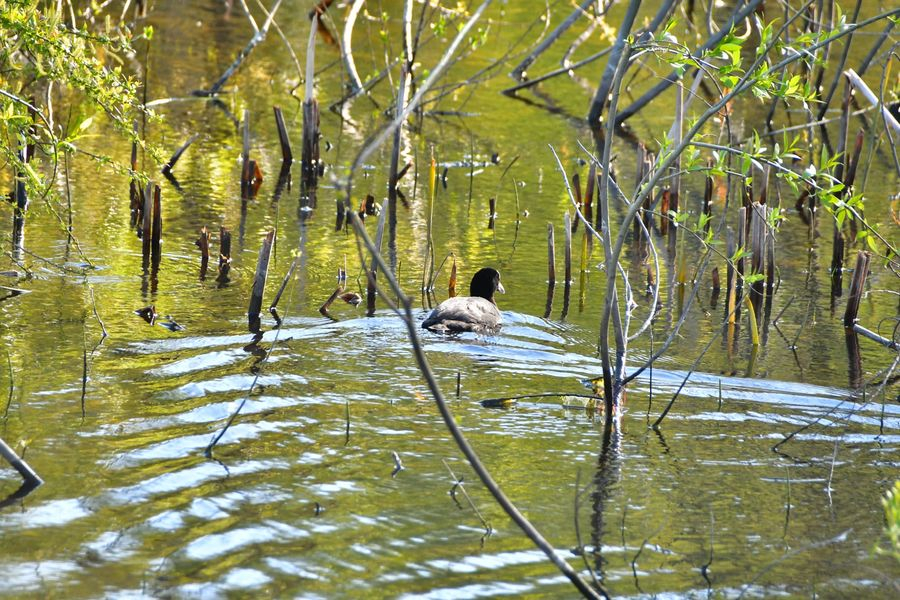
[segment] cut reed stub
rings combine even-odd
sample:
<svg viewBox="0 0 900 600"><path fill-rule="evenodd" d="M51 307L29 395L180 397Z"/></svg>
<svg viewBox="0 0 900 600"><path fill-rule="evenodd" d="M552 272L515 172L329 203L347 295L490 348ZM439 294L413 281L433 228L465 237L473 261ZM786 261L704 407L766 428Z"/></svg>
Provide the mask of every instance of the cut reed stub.
<svg viewBox="0 0 900 600"><path fill-rule="evenodd" d="M243 113L242 132L241 174L240 182L241 184L241 197L245 198L249 197L249 190L252 177L252 168L249 157L250 149L250 132L249 125L250 111L246 108Z"/></svg>
<svg viewBox="0 0 900 600"><path fill-rule="evenodd" d="M200 278L201 280L205 279L209 261L209 235L207 227L205 226L200 229L200 235L195 242L201 253L201 261Z"/></svg>
<svg viewBox="0 0 900 600"><path fill-rule="evenodd" d="M750 226L751 274L758 278L750 284L750 297L756 314L761 314L761 302L763 298L765 285L764 275L766 267L768 244L767 238L769 233L767 225L768 208L760 203L755 203L751 205Z"/></svg>
<svg viewBox="0 0 900 600"><path fill-rule="evenodd" d="M795 204L795 209L805 225L810 225L811 221L811 216L807 208L807 201L811 194L810 189L804 189L800 194Z"/></svg>
<svg viewBox="0 0 900 600"><path fill-rule="evenodd" d="M293 159L292 151L290 146L290 142L281 107L273 106L273 109L282 155L284 165L290 165Z"/></svg>
<svg viewBox="0 0 900 600"><path fill-rule="evenodd" d="M161 260L161 240L163 223L161 209L161 190L159 186L155 184L153 195L153 213L151 235L151 259L154 267L158 267Z"/></svg>
<svg viewBox="0 0 900 600"><path fill-rule="evenodd" d="M140 236L142 240L142 268L146 271L149 265L151 252L151 236L153 196L153 183L148 183L144 190L142 212L141 210L142 221L142 225L140 229Z"/></svg>
<svg viewBox="0 0 900 600"><path fill-rule="evenodd" d="M572 185L576 201L576 206L578 211L583 211L583 200L581 191L580 178L579 173L574 173L572 176ZM571 232L574 233L577 229L579 220L576 214L576 218L571 221Z"/></svg>
<svg viewBox="0 0 900 600"><path fill-rule="evenodd" d="M835 221L833 229L833 244L832 249L831 272L833 295L840 296L842 292L842 285L843 267L845 244L844 237L842 232ZM833 290L836 286L837 293Z"/></svg>
<svg viewBox="0 0 900 600"><path fill-rule="evenodd" d="M667 235L669 228L669 216L671 196L671 192L668 188L663 190L660 205L660 211L661 215L660 222L660 233L663 235Z"/></svg>
<svg viewBox="0 0 900 600"><path fill-rule="evenodd" d="M226 227L220 227L220 239L218 269L219 273L216 280L223 285L229 281L228 275L230 271L231 255L231 233Z"/></svg>
<svg viewBox="0 0 900 600"><path fill-rule="evenodd" d="M554 227L552 222L548 222L547 232L548 248L548 285L552 288L556 282L555 259L555 240Z"/></svg>
<svg viewBox="0 0 900 600"><path fill-rule="evenodd" d="M489 199L489 214L488 229L493 230L495 226L496 212L496 198L493 197Z"/></svg>
<svg viewBox="0 0 900 600"><path fill-rule="evenodd" d="M857 321L860 303L868 272L870 257L869 253L861 250L857 254L857 259L850 287L848 300L843 320L845 327L850 328Z"/></svg>
<svg viewBox="0 0 900 600"><path fill-rule="evenodd" d="M457 266L456 261L454 256L452 263L450 275L448 285L448 297L452 298L457 295Z"/></svg>
<svg viewBox="0 0 900 600"><path fill-rule="evenodd" d="M592 210L593 202L593 198L596 187L595 185L596 177L596 163L592 160L589 167L589 173L585 188L584 205L582 212L586 221L590 224L593 220Z"/></svg>
<svg viewBox="0 0 900 600"><path fill-rule="evenodd" d="M344 228L346 208L344 201L341 199L336 199L336 212L335 231L340 231Z"/></svg>
<svg viewBox="0 0 900 600"><path fill-rule="evenodd" d="M129 187L131 226L133 228L137 227L139 222L141 221L141 215L143 204L143 191L135 178L131 178Z"/></svg>
<svg viewBox="0 0 900 600"><path fill-rule="evenodd" d="M257 161L251 159L247 163L244 175L242 175L241 188L241 195L242 199L252 199L257 196L263 180L263 176L261 170Z"/></svg>
<svg viewBox="0 0 900 600"><path fill-rule="evenodd" d="M261 324L260 317L262 305L262 299L266 282L268 266L275 235L275 230L270 230L264 237L260 248L248 310L248 324L249 328L252 333L259 333Z"/></svg>
<svg viewBox="0 0 900 600"><path fill-rule="evenodd" d="M565 246L564 251L564 265L565 279L564 283L567 293L572 281L571 264L572 266L572 232L570 212L566 211L564 215Z"/></svg>
<svg viewBox="0 0 900 600"><path fill-rule="evenodd" d="M714 267L712 273L712 291L710 297L710 309L712 310L716 308L719 295L720 295L720 279L718 267Z"/></svg>
<svg viewBox="0 0 900 600"><path fill-rule="evenodd" d="M303 102L303 123L301 159L303 184L309 187L316 187L318 178L324 171L324 166L320 161L320 117L317 99L313 98Z"/></svg>

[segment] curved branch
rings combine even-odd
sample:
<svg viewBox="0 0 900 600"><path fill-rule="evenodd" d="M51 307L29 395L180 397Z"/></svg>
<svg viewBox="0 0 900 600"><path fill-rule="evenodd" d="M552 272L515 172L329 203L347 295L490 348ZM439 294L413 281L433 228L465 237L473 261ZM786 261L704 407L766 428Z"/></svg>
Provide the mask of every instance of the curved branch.
<svg viewBox="0 0 900 600"><path fill-rule="evenodd" d="M348 99L356 96L364 90L362 82L358 74L352 52L352 35L356 20L365 0L354 0L347 17L342 36L342 43L343 57L347 73L350 80L348 84L349 89L348 94Z"/></svg>
<svg viewBox="0 0 900 600"><path fill-rule="evenodd" d="M381 270L398 300L397 312L406 327L409 340L418 366L434 399L445 425L456 443L482 482L501 507L531 541L537 546L586 598L609 598L608 594L601 586L599 593L586 583L570 565L558 555L554 548L513 504L494 480L458 426L449 408L428 361L418 335L418 329L412 310L413 303L411 298L405 294L375 245L367 233L357 213L351 211L349 215L351 223L357 235L357 239L361 240Z"/></svg>

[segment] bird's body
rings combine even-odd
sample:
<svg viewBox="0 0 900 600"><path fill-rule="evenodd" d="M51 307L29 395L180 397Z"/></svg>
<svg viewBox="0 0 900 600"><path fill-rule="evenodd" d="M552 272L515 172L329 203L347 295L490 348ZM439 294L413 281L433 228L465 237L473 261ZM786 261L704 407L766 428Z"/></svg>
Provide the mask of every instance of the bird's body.
<svg viewBox="0 0 900 600"><path fill-rule="evenodd" d="M483 334L492 334L500 330L502 318L493 297L496 291L504 293L503 287L500 283L500 275L495 269L483 268L474 275L470 287L470 296L450 298L436 307L422 324L423 328L442 333L463 332L473 332Z"/></svg>

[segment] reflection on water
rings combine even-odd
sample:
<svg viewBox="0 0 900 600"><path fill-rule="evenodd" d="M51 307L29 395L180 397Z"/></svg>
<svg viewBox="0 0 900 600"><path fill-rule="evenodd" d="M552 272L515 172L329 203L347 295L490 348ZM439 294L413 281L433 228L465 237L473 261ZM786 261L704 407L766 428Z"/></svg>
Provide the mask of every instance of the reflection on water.
<svg viewBox="0 0 900 600"><path fill-rule="evenodd" d="M29 294L0 302L0 326L15 376L0 435L25 453L47 485L0 512L0 596L124 597L334 596L451 598L572 595L569 586L496 507L449 439L413 361L404 326L382 304L372 318L342 301L331 306L329 319L317 313L346 267L348 291L366 295L352 235L335 228L336 183L371 126L372 103L391 102L386 88L343 109L355 122L322 111L322 159L327 166L314 202L278 174L281 155L269 106L281 104L292 139L299 139L300 107L285 91L294 74L290 59L274 37L259 47L217 106L197 99L160 106L168 119L147 131L154 142L174 147L200 132L175 169L179 190L164 182L166 222L162 259L153 285L140 275L140 242L129 228L128 181L111 175L101 180L90 163L72 164L75 231L97 270L87 272L54 223L30 220L27 246L68 271L37 262ZM838 306L830 305L827 249L795 219L778 233L781 285L774 299L772 324L758 354L751 354L746 333L716 342L685 386L658 434L648 428L681 384L701 348L719 329L722 309L704 288L672 350L630 386L620 435L604 435L600 420L574 401L601 369L595 351L603 282L597 247L585 264L564 317L561 285L546 318L546 222L560 224L568 206L543 147L557 145L568 169L579 170L574 141L588 137L564 118L492 93L502 81L466 106L476 117L430 115L403 155L421 165L401 182L410 208L398 207L397 268L405 290L421 290L429 213L422 186L430 144L451 168L438 190L433 233L437 258L453 252L463 282L481 265L498 265L509 293L499 299L505 324L498 336L420 334L459 425L507 493L576 569L595 568L614 595L889 597L897 564L871 553L883 527L879 497L897 476L900 418L895 381L879 394L875 385L894 356L862 339L857 362L849 360ZM151 97L179 96L215 78L248 36L242 16L225 17L217 3L159 2L150 17L157 29L150 83ZM280 326L263 310L261 338L245 333L247 304L261 238L273 227L278 232L269 270L266 303L300 249L299 265L279 304ZM194 240L205 225L218 248L218 223L236 232L227 284L202 275ZM248 106L254 113L253 151L265 175L257 197L240 201L240 137L231 118ZM507 2L502 29L487 47L505 48L509 31L527 23L544 4ZM354 202L386 190L386 151L359 174ZM588 100L576 83L559 80L557 112L582 113ZM895 300L874 292L864 299L861 314L872 323L895 316ZM658 345L683 300L665 289L654 333ZM470 506L453 502L449 464L494 532L488 537ZM174 332L146 323L132 311L151 304L186 328ZM316 89L324 105L342 92L338 66L321 72ZM511 410L484 409L480 399L548 392L564 395L523 398ZM202 450L244 399L241 414L208 461ZM638 367L654 350L646 338L632 344L628 364ZM306 36L305 19L285 19L281 26L292 41ZM664 117L648 112L634 126L647 138ZM86 282L110 335L101 345ZM868 184L879 199L895 184L873 173ZM0 479L4 495L18 487L16 475L4 467ZM703 181L686 181L686 202L699 201ZM646 316L651 298L636 294L635 323ZM645 268L634 256L635 291L644 289ZM497 152L501 165L470 172L471 161L488 163ZM80 386L85 355L88 365L83 419ZM871 289L889 288L891 280L873 272ZM623 145L620 170L631 173L633 159ZM282 13L305 14L306 4L287 2ZM339 65L337 50L322 46L325 63ZM494 229L485 228L491 197L496 202ZM437 299L446 296L447 272L438 277ZM427 47L420 58L428 65L440 50ZM406 468L393 478L395 451ZM675 277L666 263L660 280ZM519 155L505 180L500 174Z"/></svg>

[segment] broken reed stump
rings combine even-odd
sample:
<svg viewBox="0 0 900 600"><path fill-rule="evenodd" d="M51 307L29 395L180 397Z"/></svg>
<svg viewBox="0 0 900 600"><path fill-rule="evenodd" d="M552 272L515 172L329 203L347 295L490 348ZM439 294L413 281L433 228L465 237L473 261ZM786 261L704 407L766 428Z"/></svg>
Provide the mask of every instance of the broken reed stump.
<svg viewBox="0 0 900 600"><path fill-rule="evenodd" d="M456 261L454 256L453 258L450 275L448 283L448 297L451 298L455 297L457 294L456 285L457 287L457 266Z"/></svg>
<svg viewBox="0 0 900 600"><path fill-rule="evenodd" d="M275 235L275 230L270 230L263 239L258 256L258 258L248 311L248 325L251 333L259 333L261 324L260 316L262 305L262 300L267 277L268 266Z"/></svg>
<svg viewBox="0 0 900 600"><path fill-rule="evenodd" d="M151 261L154 268L158 268L161 258L161 244L162 226L161 203L161 190L158 185L154 185L153 202L153 212L151 232Z"/></svg>
<svg viewBox="0 0 900 600"><path fill-rule="evenodd" d="M250 111L245 109L243 115L243 125L242 146L241 199L253 199L257 194L262 182L262 173L257 161L250 159L250 130L249 125Z"/></svg>
<svg viewBox="0 0 900 600"><path fill-rule="evenodd" d="M376 258L374 255L371 260L370 267L367 274L368 278L367 295L367 316L373 316L375 312L376 289L377 271L377 263ZM379 216L375 240L375 251L380 253L382 245L384 233L386 216L390 211L390 200L386 199L385 204L389 206L383 206Z"/></svg>
<svg viewBox="0 0 900 600"><path fill-rule="evenodd" d="M315 44L318 25L318 15L314 15L311 24L307 48L306 78L305 97L302 107L303 115L301 160L302 182L301 186L310 189L316 187L318 178L321 173L319 141L320 133L320 119L318 102L314 95L315 59Z"/></svg>
<svg viewBox="0 0 900 600"><path fill-rule="evenodd" d="M205 226L201 228L199 237L195 242L201 253L201 258L200 279L203 280L205 279L209 261L209 235L207 227Z"/></svg>
<svg viewBox="0 0 900 600"><path fill-rule="evenodd" d="M577 209L583 213L583 202L580 183L580 177L577 172L572 175L572 185L575 196ZM577 230L579 219L575 218L571 224L571 230L573 233Z"/></svg>
<svg viewBox="0 0 900 600"><path fill-rule="evenodd" d="M572 237L572 228L570 223L571 219L569 212L567 210L564 215L565 240L564 257L565 287L568 289L572 282L571 269Z"/></svg>
<svg viewBox="0 0 900 600"><path fill-rule="evenodd" d="M711 309L715 309L720 292L721 288L719 270L717 265L712 271L712 290L710 298L710 305Z"/></svg>
<svg viewBox="0 0 900 600"><path fill-rule="evenodd" d="M129 195L130 201L131 228L135 228L140 220L141 212L143 205L142 189L135 175L137 171L137 152L138 146L137 142L138 132L138 123L135 119L133 122L133 135L131 153L131 174Z"/></svg>
<svg viewBox="0 0 900 600"><path fill-rule="evenodd" d="M738 211L738 229L737 250L741 251L741 256L737 261L735 277L735 316L739 319L743 298L743 289L745 269L745 259L744 255L747 249L747 235L749 231L749 220L747 217L747 207L741 207Z"/></svg>
<svg viewBox="0 0 900 600"><path fill-rule="evenodd" d="M703 213L707 218L704 227L704 233L708 233L711 227L712 219L712 209L714 185L714 180L713 176L708 174L705 180L705 184L703 206ZM707 168L711 170L713 166L713 162L711 158L707 162Z"/></svg>
<svg viewBox="0 0 900 600"><path fill-rule="evenodd" d="M554 228L552 223L548 222L547 232L548 248L548 284L550 288L554 287L556 282L555 259L555 241Z"/></svg>
<svg viewBox="0 0 900 600"><path fill-rule="evenodd" d="M868 268L870 259L870 255L867 251L860 250L857 254L856 264L850 286L849 295L844 317L844 326L848 328L852 327L857 320L860 302L868 273Z"/></svg>
<svg viewBox="0 0 900 600"><path fill-rule="evenodd" d="M23 247L25 217L29 202L25 185L26 175L23 171L17 171L15 179L15 189L14 187L15 204L13 220L13 248L17 255ZM27 148L18 151L19 158L22 162L27 164L28 156Z"/></svg>
<svg viewBox="0 0 900 600"><path fill-rule="evenodd" d="M168 161L163 167L161 171L162 175L169 175L177 162L190 145L197 140L200 134L194 134L179 148L175 151ZM133 160L136 158L135 153L136 150L133 146Z"/></svg>
<svg viewBox="0 0 900 600"><path fill-rule="evenodd" d="M639 189L640 184L643 180L645 175L645 163L647 154L646 147L642 142L638 142L636 152L636 171L635 186L636 190ZM641 215L633 221L634 236L638 239L640 239L641 227L639 220L643 216Z"/></svg>
<svg viewBox="0 0 900 600"><path fill-rule="evenodd" d="M660 205L660 225L659 229L661 234L665 236L668 234L669 226L669 218L668 214L670 209L671 195L671 190L667 188L663 190Z"/></svg>
<svg viewBox="0 0 900 600"><path fill-rule="evenodd" d="M648 233L648 235L654 224L653 215L651 209L655 204L656 200L653 189L646 196L642 209L644 225ZM641 182L646 181L650 174L655 168L655 154L652 152L647 152L644 160L644 164Z"/></svg>
<svg viewBox="0 0 900 600"><path fill-rule="evenodd" d="M345 221L346 206L345 205L344 200L340 198L336 200L336 214L335 231L340 231L343 229Z"/></svg>
<svg viewBox="0 0 900 600"><path fill-rule="evenodd" d="M547 228L548 254L548 280L547 295L544 318L549 318L552 310L556 280L555 259L555 237L553 223L548 221Z"/></svg>
<svg viewBox="0 0 900 600"><path fill-rule="evenodd" d="M751 274L755 276L760 276L764 274L766 267L766 257L768 246L767 237L768 233L766 216L767 212L766 207L758 203L754 203L751 207L751 224L750 228ZM765 278L752 281L750 288L750 298L756 315L762 315L760 310L765 288Z"/></svg>
<svg viewBox="0 0 900 600"><path fill-rule="evenodd" d="M149 267L151 251L151 239L153 184L149 182L144 190L143 199L143 205L141 210L142 224L140 231L140 236L142 240L142 268L146 271Z"/></svg>
<svg viewBox="0 0 900 600"><path fill-rule="evenodd" d="M734 232L731 227L726 227L726 251L728 259L726 267L726 289L725 318L729 323L733 323L735 319L733 311L736 305L735 289L736 277L736 269L731 258L735 253L735 241Z"/></svg>
<svg viewBox="0 0 900 600"><path fill-rule="evenodd" d="M771 296L774 292L776 275L775 266L775 240L774 231L767 231L767 237L766 260L766 293ZM767 222L772 223L772 214L775 208L767 208Z"/></svg>
<svg viewBox="0 0 900 600"><path fill-rule="evenodd" d="M564 289L563 307L560 318L565 319L567 315L569 306L572 279L571 268L572 240L572 234L573 228L571 225L571 219L570 214L567 209L564 215L564 228L565 236L564 259L564 272L565 276Z"/></svg>
<svg viewBox="0 0 900 600"><path fill-rule="evenodd" d="M242 145L241 162L242 166L241 177L241 194L242 198L246 198L250 182L252 176L249 156L250 148L250 133L249 124L250 112L248 108L243 111L242 132Z"/></svg>
<svg viewBox="0 0 900 600"><path fill-rule="evenodd" d="M832 285L832 297L840 297L842 294L842 279L843 271L844 249L845 247L843 234L835 219L833 226L833 238L831 268L830 266Z"/></svg>
<svg viewBox="0 0 900 600"><path fill-rule="evenodd" d="M489 200L489 216L488 229L493 230L495 226L496 210L496 198L492 197Z"/></svg>
<svg viewBox="0 0 900 600"><path fill-rule="evenodd" d="M291 165L293 158L288 133L285 124L282 109L275 105L273 108L276 125L283 158L283 163L286 165Z"/></svg>
<svg viewBox="0 0 900 600"><path fill-rule="evenodd" d="M223 226L220 226L218 272L217 280L222 286L229 281L228 275L229 275L231 259L231 232Z"/></svg>
<svg viewBox="0 0 900 600"><path fill-rule="evenodd" d="M684 87L681 83L676 85L674 121L671 130L670 137L676 147L682 142L683 134L685 105L684 100ZM669 210L677 215L679 210L681 186L681 172L682 166L681 153L678 153L671 168L672 177ZM673 251L678 233L679 226L675 220L669 230L669 246ZM684 278L683 272L680 280L683 284Z"/></svg>
<svg viewBox="0 0 900 600"><path fill-rule="evenodd" d="M596 164L593 160L590 162L588 179L586 183L584 202L584 206L582 212L586 221L589 223L593 221L593 198L595 191L599 187L595 185L597 179Z"/></svg>

